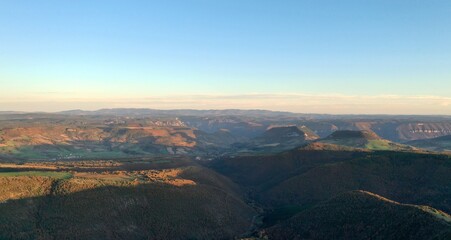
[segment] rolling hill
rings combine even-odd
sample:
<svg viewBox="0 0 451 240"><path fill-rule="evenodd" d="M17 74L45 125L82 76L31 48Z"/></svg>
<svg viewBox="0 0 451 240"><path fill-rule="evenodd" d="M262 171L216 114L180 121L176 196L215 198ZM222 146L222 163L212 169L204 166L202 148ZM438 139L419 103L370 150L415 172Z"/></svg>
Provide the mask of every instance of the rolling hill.
<svg viewBox="0 0 451 240"><path fill-rule="evenodd" d="M234 147L233 151L240 153L253 153L258 152L262 153L281 152L287 150L292 149L306 143L307 134L302 131L296 126L278 126L276 127L272 127L267 130L259 136L251 139L245 142L238 143L233 145Z"/></svg>
<svg viewBox="0 0 451 240"><path fill-rule="evenodd" d="M451 217L447 214L435 209L424 206L401 204L372 193L363 191L353 191L341 194L331 199L316 205L299 213L293 217L285 221L265 230L262 234L269 239L416 239L420 240L429 239L449 239L451 236Z"/></svg>
<svg viewBox="0 0 451 240"><path fill-rule="evenodd" d="M325 138L318 140L318 142L331 144L350 147L357 148L361 148L373 150L382 150L405 151L411 151L415 150L413 147L397 143L392 142L381 138L373 132L368 131L364 130L359 131L347 130L340 130L332 133L332 134Z"/></svg>
<svg viewBox="0 0 451 240"><path fill-rule="evenodd" d="M286 206L294 206L305 207L328 199L343 192L361 189L375 193L399 202L431 206L449 213L451 212L451 205L447 199L451 199L451 161L450 156L445 155L388 151L353 151L340 149L336 150L298 149L274 155L226 158L214 162L211 167L241 185L252 190L254 198L266 208L278 208Z"/></svg>
<svg viewBox="0 0 451 240"><path fill-rule="evenodd" d="M148 125L130 124L123 126L117 125L111 126L107 124L85 126L64 123L64 124L41 125L39 126L29 125L18 127L11 127L0 129L0 157L25 160L68 159L92 159L119 158L152 155L208 154L223 149L229 148L232 143L238 142L242 139L231 134L225 129L214 133L208 133L188 127Z"/></svg>
<svg viewBox="0 0 451 240"><path fill-rule="evenodd" d="M225 178L212 171L198 167L192 166L187 168L157 170L86 172L73 172L63 177L47 172L37 175L33 172L9 173L0 173L0 182L2 186L0 193L0 226L0 239L188 239L230 239L246 232L251 225L255 211L242 200L237 186Z"/></svg>
<svg viewBox="0 0 451 240"><path fill-rule="evenodd" d="M416 140L407 142L406 144L414 146L418 148L426 149L428 150L442 152L450 152L451 154L451 135L446 135L448 136L443 136L435 138L427 139Z"/></svg>

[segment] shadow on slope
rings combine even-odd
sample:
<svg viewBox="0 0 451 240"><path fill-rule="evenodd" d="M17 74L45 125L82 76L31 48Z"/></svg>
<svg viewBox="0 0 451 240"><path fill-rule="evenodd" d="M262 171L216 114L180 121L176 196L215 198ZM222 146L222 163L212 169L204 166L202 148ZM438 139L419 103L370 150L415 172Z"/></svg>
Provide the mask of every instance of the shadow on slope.
<svg viewBox="0 0 451 240"><path fill-rule="evenodd" d="M337 194L347 191L361 189L370 191L400 202L427 205L443 210L449 213L451 212L451 184L451 158L445 155L421 154L398 152L369 152L362 156L341 161L317 165L317 166L295 176L290 177L274 186L262 189L260 196L261 201L272 206L289 204L304 205L314 204L327 199Z"/></svg>
<svg viewBox="0 0 451 240"><path fill-rule="evenodd" d="M216 161L212 162L210 166L218 172L222 173L241 185L251 187L258 187L262 185L275 184L289 177L297 175L312 168L323 164L337 162L360 157L364 157L367 153L360 151L334 150L327 150L305 149L301 148L281 153L261 156L248 156L226 157Z"/></svg>
<svg viewBox="0 0 451 240"><path fill-rule="evenodd" d="M337 196L327 201L320 203L313 207L304 211L285 221L266 230L263 234L270 239L419 239L449 239L451 236L451 217L444 213L429 207L423 206L401 204L387 199L372 193L363 191L352 191Z"/></svg>
<svg viewBox="0 0 451 240"><path fill-rule="evenodd" d="M102 182L84 181L76 179L48 184L48 188L43 192L44 196L32 197L15 200L8 200L0 204L0 239L229 239L247 231L255 211L244 203L236 194L229 192L227 183L217 184L215 179L211 177L207 178L201 175L197 179L205 179L193 185L176 186L162 183L132 184L109 186L102 186ZM210 180L208 184L201 183Z"/></svg>
<svg viewBox="0 0 451 240"><path fill-rule="evenodd" d="M436 137L438 138L425 139L410 141L405 144L407 144L420 148L426 149L428 150L442 152L446 152L451 153L451 135L445 135L447 136Z"/></svg>
<svg viewBox="0 0 451 240"><path fill-rule="evenodd" d="M226 158L212 163L212 167L237 183L248 188L256 200L268 208L277 208L287 206L309 206L328 199L337 194L348 191L361 189L373 192L401 202L426 205L451 213L451 184L451 157L446 155L385 151L372 151L314 150L302 148L280 154L264 156Z"/></svg>

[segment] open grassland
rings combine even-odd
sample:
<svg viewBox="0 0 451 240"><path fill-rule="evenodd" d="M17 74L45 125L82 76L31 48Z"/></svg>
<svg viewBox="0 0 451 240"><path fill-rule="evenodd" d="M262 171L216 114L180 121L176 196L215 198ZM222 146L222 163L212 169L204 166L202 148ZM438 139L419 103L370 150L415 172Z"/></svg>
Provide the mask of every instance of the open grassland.
<svg viewBox="0 0 451 240"><path fill-rule="evenodd" d="M29 171L74 171L78 172L83 171L125 171L134 170L157 169L176 168L190 166L195 164L190 157L176 156L160 156L156 157L145 157L125 158L121 158L109 160L80 160L48 161L20 162L21 163L8 162L0 163L0 172L10 172L14 170Z"/></svg>
<svg viewBox="0 0 451 240"><path fill-rule="evenodd" d="M163 184L175 186L194 185L197 183L189 177L202 175L203 171L195 170L197 167L187 159L182 158L174 160L163 158L149 159L128 160L88 161L70 161L48 162L32 162L20 164L10 163L0 163L0 201L5 201L13 199L36 196L43 196L54 193L51 191L61 190L61 192L70 193L83 190L87 187L88 189L104 186L133 186L137 184ZM215 172L208 172L207 175L216 176ZM75 186L84 186L79 189Z"/></svg>
<svg viewBox="0 0 451 240"><path fill-rule="evenodd" d="M330 139L320 140L321 143L331 144L341 146L357 148L361 148L370 150L389 151L415 151L418 150L413 147L397 143L391 142L387 140L379 139L368 139L370 140L362 139L355 139L349 138L351 139Z"/></svg>
<svg viewBox="0 0 451 240"><path fill-rule="evenodd" d="M72 174L65 172L44 171L12 171L10 172L0 172L0 177L17 177L21 176L40 177L48 177L58 179L67 179L72 177Z"/></svg>

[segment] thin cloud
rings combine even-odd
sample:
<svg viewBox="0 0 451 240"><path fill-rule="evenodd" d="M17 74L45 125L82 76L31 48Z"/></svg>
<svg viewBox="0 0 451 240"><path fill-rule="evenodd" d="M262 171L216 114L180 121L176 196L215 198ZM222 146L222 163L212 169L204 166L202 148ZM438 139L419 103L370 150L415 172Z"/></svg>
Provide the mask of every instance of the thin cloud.
<svg viewBox="0 0 451 240"><path fill-rule="evenodd" d="M451 97L433 96L412 96L390 95L368 96L333 94L300 94L296 93L284 94L255 94L225 95L216 95L212 94L198 95L184 95L152 96L115 98L97 97L84 98L71 96L49 95L40 98L32 97L8 98L0 99L0 110L46 111L56 111L74 108L81 108L92 110L100 108L123 107L131 107L165 109L179 109L183 108L198 109L226 109L230 108L279 110L297 112L344 114L442 114L447 115L451 114Z"/></svg>

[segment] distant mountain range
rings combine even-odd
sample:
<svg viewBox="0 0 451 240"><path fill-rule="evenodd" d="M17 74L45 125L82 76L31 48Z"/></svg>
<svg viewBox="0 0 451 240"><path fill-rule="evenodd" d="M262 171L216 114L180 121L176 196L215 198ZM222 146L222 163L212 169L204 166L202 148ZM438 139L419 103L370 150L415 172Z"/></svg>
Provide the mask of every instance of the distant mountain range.
<svg viewBox="0 0 451 240"><path fill-rule="evenodd" d="M373 132L385 139L396 142L404 142L413 140L433 138L447 135L451 135L451 116L426 116L404 115L338 115L316 114L307 114L262 110L241 110L237 109L221 110L190 110L186 109L176 110L136 109L120 108L122 109L103 109L95 111L73 110L54 113L44 113L0 112L0 120L17 119L53 119L108 118L126 118L179 119L184 122L186 126L193 127L206 132L215 132L221 129L227 129L234 134L245 134L249 137L256 137L272 126L287 126L292 125L300 127L304 132L324 138L337 130L364 130Z"/></svg>
<svg viewBox="0 0 451 240"><path fill-rule="evenodd" d="M112 109L102 109L93 111L75 110L71 110L58 112L58 114L75 115L107 115L130 116L229 116L233 115L238 116L242 115L245 116L275 116L279 117L288 116L301 116L305 114L299 114L288 112L279 111L259 110L245 110L237 109L215 110L207 110L185 109L167 110L149 109L143 108L139 109L133 108L114 108Z"/></svg>

